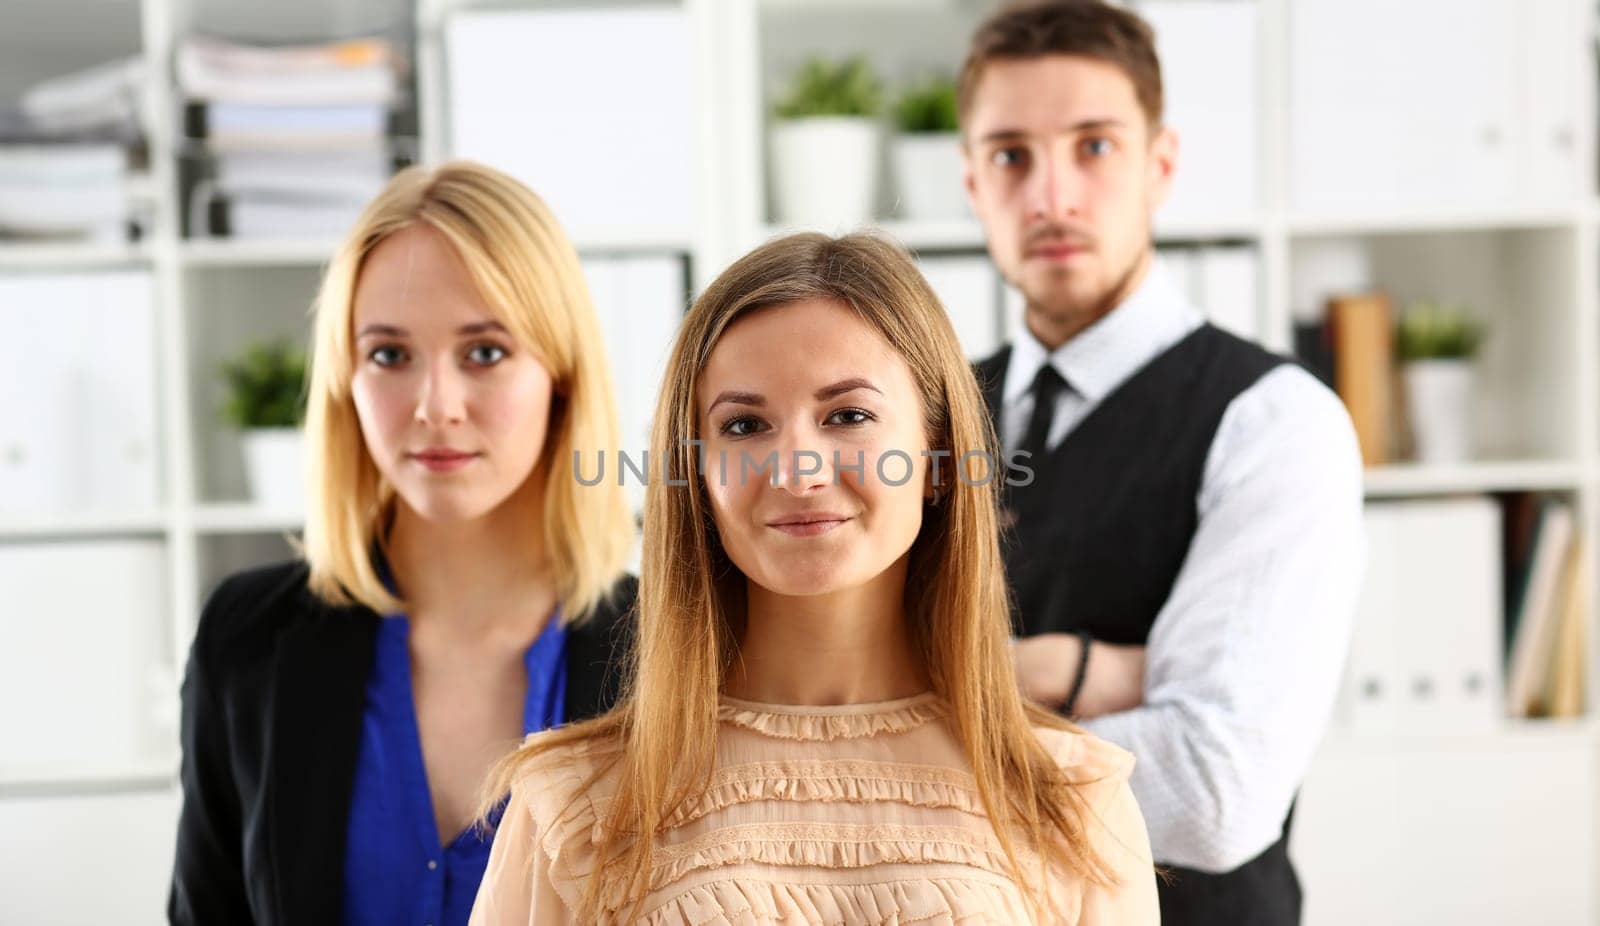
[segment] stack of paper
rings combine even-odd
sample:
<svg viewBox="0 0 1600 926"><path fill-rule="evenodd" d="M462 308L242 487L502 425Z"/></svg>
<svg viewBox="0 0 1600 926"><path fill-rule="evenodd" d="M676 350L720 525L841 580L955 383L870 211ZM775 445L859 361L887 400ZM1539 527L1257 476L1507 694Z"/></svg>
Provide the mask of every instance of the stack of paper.
<svg viewBox="0 0 1600 926"><path fill-rule="evenodd" d="M149 203L135 201L129 192L139 185L130 179L129 164L143 158L138 101L143 68L139 59L127 59L43 82L24 91L17 108L0 109L0 236L35 238L84 238L109 242L126 240L130 219L141 217Z"/></svg>
<svg viewBox="0 0 1600 926"><path fill-rule="evenodd" d="M34 238L84 238L107 243L125 240L129 215L127 157L123 148L112 143L68 145L0 144L0 236Z"/></svg>
<svg viewBox="0 0 1600 926"><path fill-rule="evenodd" d="M192 225L241 238L339 235L383 185L394 167L387 135L391 110L396 104L401 63L389 43L375 38L317 45L262 47L191 37L176 52L180 90L190 102L186 114L187 135L203 143L213 169L210 182L196 187ZM221 223L211 221L208 214L212 196L225 204Z"/></svg>

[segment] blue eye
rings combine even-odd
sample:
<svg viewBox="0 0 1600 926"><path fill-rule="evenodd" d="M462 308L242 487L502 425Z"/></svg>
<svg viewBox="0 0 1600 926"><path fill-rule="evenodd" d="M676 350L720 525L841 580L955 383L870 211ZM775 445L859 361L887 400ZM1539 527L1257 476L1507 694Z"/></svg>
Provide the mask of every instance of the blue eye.
<svg viewBox="0 0 1600 926"><path fill-rule="evenodd" d="M393 345L385 345L376 348L369 352L368 359L380 367L386 368L400 365L406 361L408 357L404 349Z"/></svg>
<svg viewBox="0 0 1600 926"><path fill-rule="evenodd" d="M1084 141L1084 148L1087 153L1094 157L1100 157L1111 154L1115 150L1115 146L1111 140L1104 138L1094 138Z"/></svg>
<svg viewBox="0 0 1600 926"><path fill-rule="evenodd" d="M486 343L475 345L469 349L467 357L470 362L480 366L493 366L502 360L508 355L507 351L498 345Z"/></svg>
<svg viewBox="0 0 1600 926"><path fill-rule="evenodd" d="M997 149L991 156L991 163L998 167L1005 168L1017 166L1022 163L1026 155L1023 149L1015 147Z"/></svg>

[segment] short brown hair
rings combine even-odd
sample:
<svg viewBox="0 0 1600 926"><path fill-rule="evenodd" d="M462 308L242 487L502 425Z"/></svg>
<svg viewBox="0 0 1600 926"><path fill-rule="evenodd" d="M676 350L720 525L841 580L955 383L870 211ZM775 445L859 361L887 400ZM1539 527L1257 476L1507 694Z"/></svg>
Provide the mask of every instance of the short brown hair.
<svg viewBox="0 0 1600 926"><path fill-rule="evenodd" d="M1140 105L1152 130L1162 124L1163 92L1160 66L1152 28L1136 14L1098 0L1031 0L1006 6L986 20L974 34L958 79L958 111L964 122L986 65L995 60L1032 58L1050 55L1074 55L1098 59L1120 68L1132 83Z"/></svg>

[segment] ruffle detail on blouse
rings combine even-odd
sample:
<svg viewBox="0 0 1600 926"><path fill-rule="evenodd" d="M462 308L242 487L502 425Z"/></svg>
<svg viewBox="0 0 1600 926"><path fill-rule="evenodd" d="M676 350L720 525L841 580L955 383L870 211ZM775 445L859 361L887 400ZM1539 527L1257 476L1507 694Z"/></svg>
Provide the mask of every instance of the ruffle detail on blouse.
<svg viewBox="0 0 1600 926"><path fill-rule="evenodd" d="M987 816L973 776L960 770L935 766L915 766L867 760L786 760L743 764L720 769L714 774L706 791L696 800L679 808L667 821L668 827L678 827L733 805L764 801L876 803L893 802L914 806L951 808L978 815Z"/></svg>
<svg viewBox="0 0 1600 926"><path fill-rule="evenodd" d="M761 926L798 923L838 926L987 926L1002 924L1006 926L1032 922L1023 901L1014 889L974 879L942 878L859 885L785 884L767 882L723 880L692 887L646 913L641 922L653 926Z"/></svg>
<svg viewBox="0 0 1600 926"><path fill-rule="evenodd" d="M929 692L914 697L873 704L835 707L792 707L760 704L724 697L718 709L718 720L775 738L802 741L826 741L867 737L879 734L907 732L946 715L943 703L935 693Z"/></svg>
<svg viewBox="0 0 1600 926"><path fill-rule="evenodd" d="M1006 872L1004 854L994 839L958 827L869 824L775 822L738 825L720 829L684 843L665 846L656 851L649 887L654 891L681 879L693 872L749 863L762 866L855 869L892 864L955 863L1001 875Z"/></svg>

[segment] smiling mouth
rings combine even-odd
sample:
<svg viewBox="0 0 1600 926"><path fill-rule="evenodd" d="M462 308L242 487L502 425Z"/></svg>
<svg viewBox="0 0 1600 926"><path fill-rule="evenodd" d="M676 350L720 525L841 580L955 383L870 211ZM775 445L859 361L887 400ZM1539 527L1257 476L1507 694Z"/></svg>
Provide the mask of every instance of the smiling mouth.
<svg viewBox="0 0 1600 926"><path fill-rule="evenodd" d="M829 533L851 519L839 516L820 516L815 518L810 518L769 524L768 526L793 537L814 537Z"/></svg>

